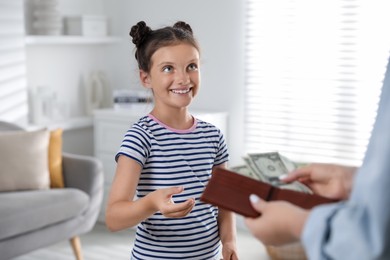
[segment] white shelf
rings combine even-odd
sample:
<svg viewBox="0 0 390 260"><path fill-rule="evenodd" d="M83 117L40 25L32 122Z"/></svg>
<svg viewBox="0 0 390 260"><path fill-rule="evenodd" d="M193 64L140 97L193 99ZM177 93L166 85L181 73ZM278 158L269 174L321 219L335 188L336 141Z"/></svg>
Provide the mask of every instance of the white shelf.
<svg viewBox="0 0 390 260"><path fill-rule="evenodd" d="M110 44L119 42L122 38L109 36L103 37L99 37L77 36L70 36L66 35L56 36L40 36L32 35L30 36L26 36L25 39L26 45L63 45L67 45L72 44L77 45L106 44Z"/></svg>
<svg viewBox="0 0 390 260"><path fill-rule="evenodd" d="M47 128L50 130L58 128L62 128L64 131L68 130L79 129L93 126L93 118L91 117L73 117L75 118L71 118L61 121L54 121L45 123L37 124L28 124L30 125L24 127L25 129L32 130L36 129Z"/></svg>

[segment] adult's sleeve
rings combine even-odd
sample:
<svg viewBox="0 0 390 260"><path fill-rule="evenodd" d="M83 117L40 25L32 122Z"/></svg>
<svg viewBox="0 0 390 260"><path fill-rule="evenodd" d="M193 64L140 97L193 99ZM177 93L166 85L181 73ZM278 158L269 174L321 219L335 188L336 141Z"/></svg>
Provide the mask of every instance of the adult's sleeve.
<svg viewBox="0 0 390 260"><path fill-rule="evenodd" d="M378 109L377 117L363 163L358 171L353 185L353 189L349 201L332 205L320 206L313 209L304 227L302 241L309 259L390 259L390 142L390 68L388 64L386 75L382 89L381 99Z"/></svg>

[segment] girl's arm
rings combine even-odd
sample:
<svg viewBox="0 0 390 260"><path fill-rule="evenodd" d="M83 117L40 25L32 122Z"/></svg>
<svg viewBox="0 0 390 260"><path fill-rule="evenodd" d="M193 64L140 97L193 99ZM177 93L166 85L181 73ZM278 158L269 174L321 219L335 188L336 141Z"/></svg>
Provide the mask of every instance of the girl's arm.
<svg viewBox="0 0 390 260"><path fill-rule="evenodd" d="M106 213L106 224L109 230L113 231L117 231L131 227L136 225L156 212L159 211L166 217L182 217L188 214L192 209L194 205L194 200L190 199L184 202L175 204L171 199L173 194L181 193L184 187L175 187L160 189L150 193L141 199L134 200L137 185L141 174L142 166L134 160L125 156L119 156L115 176L111 188Z"/></svg>
<svg viewBox="0 0 390 260"><path fill-rule="evenodd" d="M238 259L237 253L236 242L236 225L235 216L233 212L220 208L219 209L218 222L220 237L222 245L222 251L223 259L229 259L233 260ZM215 167L227 168L225 163Z"/></svg>

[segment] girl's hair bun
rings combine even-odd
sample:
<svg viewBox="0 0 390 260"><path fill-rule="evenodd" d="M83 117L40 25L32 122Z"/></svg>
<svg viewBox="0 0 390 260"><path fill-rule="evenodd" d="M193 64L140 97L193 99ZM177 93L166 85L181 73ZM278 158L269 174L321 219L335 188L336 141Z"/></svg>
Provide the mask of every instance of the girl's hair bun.
<svg viewBox="0 0 390 260"><path fill-rule="evenodd" d="M176 28L181 29L185 31L186 31L192 35L193 33L192 29L190 25L182 21L180 21L176 22L173 26L173 28Z"/></svg>
<svg viewBox="0 0 390 260"><path fill-rule="evenodd" d="M137 47L145 40L151 31L152 31L150 27L146 25L147 24L143 21L141 21L136 24L137 25L132 26L132 27L129 34L132 38L132 41L136 46Z"/></svg>
<svg viewBox="0 0 390 260"><path fill-rule="evenodd" d="M190 25L185 22L181 21L177 21L173 26L168 26L153 30L143 21L139 21L136 25L132 26L129 34L132 38L132 41L135 45L135 57L137 61L139 69L140 69L146 72L150 72L151 66L151 57L159 48L167 46L171 46L183 43L192 45L194 47L199 51L199 45L194 37L192 29Z"/></svg>

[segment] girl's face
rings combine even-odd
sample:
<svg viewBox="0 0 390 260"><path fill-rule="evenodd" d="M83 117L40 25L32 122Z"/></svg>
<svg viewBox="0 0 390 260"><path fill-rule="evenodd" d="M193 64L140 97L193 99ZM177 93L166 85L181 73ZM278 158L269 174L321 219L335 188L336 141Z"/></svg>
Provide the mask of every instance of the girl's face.
<svg viewBox="0 0 390 260"><path fill-rule="evenodd" d="M199 53L197 49L191 45L187 44L180 44L176 45L162 47L155 52L151 58L151 65L150 74L143 71L140 72L141 80L144 86L153 90L155 104L155 108L163 109L166 108L183 108L188 106L196 95L198 91L200 82Z"/></svg>

